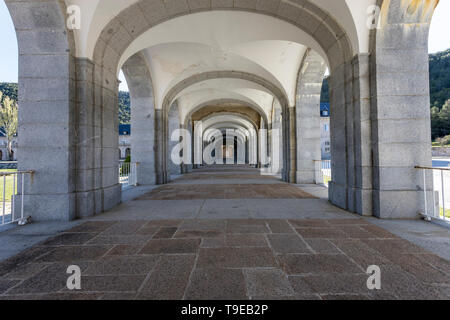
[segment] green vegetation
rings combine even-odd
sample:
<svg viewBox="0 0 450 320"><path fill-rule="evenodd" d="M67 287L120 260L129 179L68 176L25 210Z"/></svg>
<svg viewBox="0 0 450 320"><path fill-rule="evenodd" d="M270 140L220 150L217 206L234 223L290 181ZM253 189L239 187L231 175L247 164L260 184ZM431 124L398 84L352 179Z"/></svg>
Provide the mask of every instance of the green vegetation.
<svg viewBox="0 0 450 320"><path fill-rule="evenodd" d="M450 218L450 209L446 209L445 212L446 210L446 218ZM440 216L443 217L443 208L440 208Z"/></svg>
<svg viewBox="0 0 450 320"><path fill-rule="evenodd" d="M125 159L123 163L120 166L120 173L121 175L128 174L130 169L131 157L129 154Z"/></svg>
<svg viewBox="0 0 450 320"><path fill-rule="evenodd" d="M16 101L8 97L3 98L3 94L0 90L0 131L7 139L7 145L8 157L11 161L13 159L13 155L12 144L14 136L17 134L18 124L18 107Z"/></svg>
<svg viewBox="0 0 450 320"><path fill-rule="evenodd" d="M441 138L437 138L433 143L433 147L450 147L450 135L448 135Z"/></svg>
<svg viewBox="0 0 450 320"><path fill-rule="evenodd" d="M450 98L450 48L448 50L434 54L430 54L430 61L429 65L430 75L430 94L431 106L441 108Z"/></svg>
<svg viewBox="0 0 450 320"><path fill-rule="evenodd" d="M450 138L450 99L445 102L445 104L440 108L433 106L431 109L432 134L432 139L445 145L450 143Z"/></svg>
<svg viewBox="0 0 450 320"><path fill-rule="evenodd" d="M0 81L0 92L4 93L3 94L3 98L0 99L0 102L3 103L3 100L7 97L15 101L18 101L18 87L17 83L1 83Z"/></svg>
<svg viewBox="0 0 450 320"><path fill-rule="evenodd" d="M130 97L129 92L120 91L118 99L119 101L119 120L120 124L129 124L131 119L130 114ZM3 92L3 99L0 99L2 103L7 96L12 100L17 101L18 97L18 85L15 83L0 83L0 92Z"/></svg>
<svg viewBox="0 0 450 320"><path fill-rule="evenodd" d="M16 183L16 187L14 191L14 182L15 176L13 175L7 175L5 179L6 188L5 189L5 194L6 202L11 202L12 196L12 195L16 194L17 190L17 181ZM3 200L4 181L4 177L0 175L0 202L4 201ZM3 169L5 170L0 170L0 172L17 172L17 170L15 169Z"/></svg>
<svg viewBox="0 0 450 320"><path fill-rule="evenodd" d="M120 91L118 99L119 99L119 120L120 124L130 124L131 119L130 102L130 97L129 92Z"/></svg>

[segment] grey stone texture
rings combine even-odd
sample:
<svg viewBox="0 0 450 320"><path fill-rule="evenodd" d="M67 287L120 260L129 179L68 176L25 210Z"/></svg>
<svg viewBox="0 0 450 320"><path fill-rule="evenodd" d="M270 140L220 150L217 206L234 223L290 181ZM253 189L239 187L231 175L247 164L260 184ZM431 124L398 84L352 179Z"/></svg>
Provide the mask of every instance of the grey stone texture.
<svg viewBox="0 0 450 320"><path fill-rule="evenodd" d="M433 4L422 2L416 6L412 12L405 13L406 8L394 0L384 9L389 11L387 19L377 32L374 52L370 59L371 91L371 128L373 157L373 215L382 218L417 218L419 212L424 212L423 185L419 182L422 173L413 166L431 166L431 156L429 98L428 52L428 34L431 18L430 11L426 14L426 7ZM431 179L427 183L428 187L433 185ZM407 104L407 112L402 112Z"/></svg>
<svg viewBox="0 0 450 320"><path fill-rule="evenodd" d="M171 107L168 114L168 126L169 130L168 135L169 140L168 142L167 159L168 165L169 175L174 176L181 174L181 165L174 163L171 154L174 147L180 143L180 137L178 137L178 140L172 140L173 136L172 135L176 133L176 130L181 128L180 125L180 117L179 112L178 103L174 102Z"/></svg>
<svg viewBox="0 0 450 320"><path fill-rule="evenodd" d="M347 35L331 15L307 0L295 1L138 1L111 20L101 33L96 45L92 61L75 58L75 44L72 31L65 28L65 2L60 0L36 1L5 0L16 28L19 47L19 101L21 108L19 128L19 169L36 171L25 183L25 210L32 213L34 220L70 220L94 215L114 207L121 202L121 188L118 182L118 164L117 71L120 58L128 46L145 31L159 23L180 15L207 10L230 8L271 15L296 25L314 38L327 55L330 70L332 179L329 191L330 202L349 211L383 218L417 218L424 207L420 173L414 166L431 166L429 95L427 60L427 40L431 14L424 8L431 3L423 1L409 8L400 0L392 0L383 7L385 17L380 28L372 31L370 55L355 55ZM141 160L140 180L142 184L167 183L175 169L167 159L170 146L168 138L174 123L170 108L177 94L189 86L208 79L229 78L250 80L264 86L278 98L280 112L272 123L272 128L281 123L282 141L280 148L283 180L291 182L309 182L311 171L311 158L315 157L316 127L307 127L306 118L316 123L315 116L308 113L317 103L317 79L309 79L315 70L323 71L309 54L304 61L309 64L299 79L299 95L296 106L289 106L284 93L277 86L258 76L237 71L208 72L186 79L169 90L163 104L163 110L154 110L152 85L148 71L137 56L131 58L125 68L132 92L134 141L132 150L135 161ZM305 129L313 129L309 136Z"/></svg>
<svg viewBox="0 0 450 320"><path fill-rule="evenodd" d="M315 160L321 160L320 139L320 99L323 79L326 69L326 64L321 56L314 51L308 50L301 66L298 78L296 102L296 151L297 155L296 176L296 183L302 184L306 183L315 184Z"/></svg>
<svg viewBox="0 0 450 320"><path fill-rule="evenodd" d="M138 185L152 185L156 183L155 170L155 152L154 148L155 144L155 105L151 75L144 57L138 53L127 60L122 68L130 91L131 107L131 126L132 130L131 139L131 154L132 162L138 163L137 178Z"/></svg>

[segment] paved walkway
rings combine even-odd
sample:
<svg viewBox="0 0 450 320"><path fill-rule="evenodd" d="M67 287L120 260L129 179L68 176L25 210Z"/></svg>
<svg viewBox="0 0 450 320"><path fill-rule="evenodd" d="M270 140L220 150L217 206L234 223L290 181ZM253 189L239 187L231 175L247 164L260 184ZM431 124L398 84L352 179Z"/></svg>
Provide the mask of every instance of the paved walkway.
<svg viewBox="0 0 450 320"><path fill-rule="evenodd" d="M450 299L450 262L370 222L332 206L325 200L316 198L320 193L319 188L287 185L274 178L260 177L254 169L240 168L205 168L145 194L136 200L124 204L112 211L80 224L12 258L0 263L0 299ZM69 292L66 287L68 265L77 265L82 269L81 291ZM367 290L367 269L369 265L380 265L382 290Z"/></svg>

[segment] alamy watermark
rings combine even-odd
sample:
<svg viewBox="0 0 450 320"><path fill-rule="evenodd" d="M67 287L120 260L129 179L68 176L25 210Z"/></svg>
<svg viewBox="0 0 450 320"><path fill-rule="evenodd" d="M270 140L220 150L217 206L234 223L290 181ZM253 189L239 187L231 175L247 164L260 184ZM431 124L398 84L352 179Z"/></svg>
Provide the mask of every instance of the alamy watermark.
<svg viewBox="0 0 450 320"><path fill-rule="evenodd" d="M67 7L67 18L66 25L69 30L80 30L81 28L81 9L79 6L75 5L71 5Z"/></svg>
<svg viewBox="0 0 450 320"><path fill-rule="evenodd" d="M269 130L265 129L261 129L257 131L254 129L232 129L220 130L216 128L207 128L203 131L203 122L199 121L194 124L193 134L190 130L184 129L175 129L170 134L170 139L172 143L176 142L170 152L170 158L173 164L179 165L183 165L244 164L270 166L273 172L278 172L282 166L282 150L281 145L282 137L281 130L277 128Z"/></svg>
<svg viewBox="0 0 450 320"><path fill-rule="evenodd" d="M81 269L79 266L75 265L70 265L67 269L66 273L70 275L67 280L66 285L69 290L81 290Z"/></svg>
<svg viewBox="0 0 450 320"><path fill-rule="evenodd" d="M381 288L381 270L379 266L375 265L370 265L372 266L369 266L366 272L369 276L367 280L367 288L370 290L380 290Z"/></svg>

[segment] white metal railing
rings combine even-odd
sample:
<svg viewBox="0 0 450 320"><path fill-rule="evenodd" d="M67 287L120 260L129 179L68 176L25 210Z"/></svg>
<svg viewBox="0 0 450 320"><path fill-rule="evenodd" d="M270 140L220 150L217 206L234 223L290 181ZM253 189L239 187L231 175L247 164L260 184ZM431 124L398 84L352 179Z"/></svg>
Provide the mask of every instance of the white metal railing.
<svg viewBox="0 0 450 320"><path fill-rule="evenodd" d="M31 177L30 182L32 179L33 171L0 171L0 225L13 224L11 223L19 222L19 224L26 224L25 220L29 221L29 217L25 215L24 202L25 186L26 188L25 180L25 176L28 175Z"/></svg>
<svg viewBox="0 0 450 320"><path fill-rule="evenodd" d="M119 181L122 186L122 189L126 189L131 187L133 186L137 186L137 171L138 163L123 162L119 162Z"/></svg>
<svg viewBox="0 0 450 320"><path fill-rule="evenodd" d="M331 161L329 160L316 160L315 163L315 180L316 184L323 185L327 187L328 187L328 184L331 179Z"/></svg>
<svg viewBox="0 0 450 320"><path fill-rule="evenodd" d="M450 222L450 168L436 168L415 166L416 169L422 170L423 176L424 204L424 213L422 213L427 220L436 219L448 222ZM433 205L431 210L429 204ZM429 184L433 184L430 187Z"/></svg>

